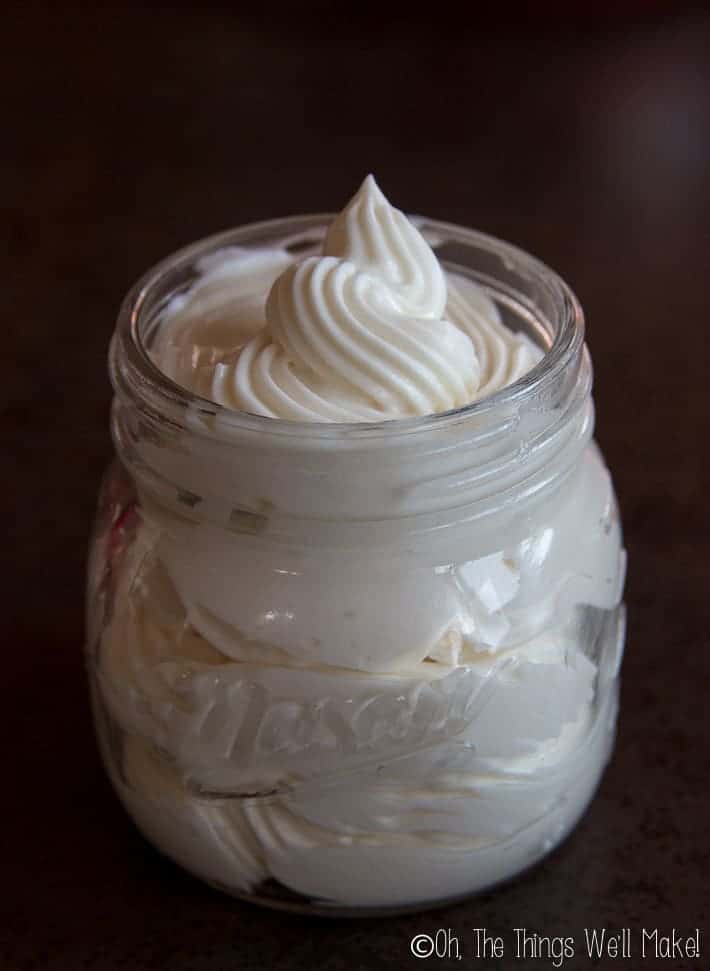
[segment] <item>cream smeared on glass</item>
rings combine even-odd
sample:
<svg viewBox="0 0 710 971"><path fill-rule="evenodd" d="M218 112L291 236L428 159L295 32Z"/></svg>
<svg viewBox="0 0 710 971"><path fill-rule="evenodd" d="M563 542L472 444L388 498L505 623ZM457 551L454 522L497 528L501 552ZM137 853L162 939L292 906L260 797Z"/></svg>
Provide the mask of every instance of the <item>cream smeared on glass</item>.
<svg viewBox="0 0 710 971"><path fill-rule="evenodd" d="M516 380L538 361L542 353L525 336L508 331L489 296L470 281L447 278L432 249L407 217L389 204L371 175L331 225L320 254L293 263L283 250L229 251L222 262L211 263L188 297L168 309L153 355L158 366L177 382L226 407L268 417L304 421L358 422L431 414L461 407Z"/></svg>

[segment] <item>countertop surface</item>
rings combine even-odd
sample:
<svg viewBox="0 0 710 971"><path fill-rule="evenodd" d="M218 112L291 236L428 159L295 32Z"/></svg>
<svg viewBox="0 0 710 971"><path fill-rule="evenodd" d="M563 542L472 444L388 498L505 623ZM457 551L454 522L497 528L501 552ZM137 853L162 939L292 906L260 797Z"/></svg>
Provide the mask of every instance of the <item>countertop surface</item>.
<svg viewBox="0 0 710 971"><path fill-rule="evenodd" d="M551 961L515 958L515 927L551 937L574 937L577 952L564 968L657 966L639 957L641 928L701 934L702 960L667 959L658 966L710 968L709 642L710 342L710 18L693 15L558 22L437 26L418 20L354 23L324 4L321 15L277 22L213 7L110 11L13 7L3 26L4 149L1 162L9 245L4 258L2 490L5 525L3 585L2 876L0 967L9 971L227 971L231 969L365 969L427 967L547 968ZM183 244L229 226L278 215L339 208L370 169L398 207L479 228L533 251L570 281L585 308L594 363L598 437L617 484L629 556L627 591L629 622L618 743L598 796L572 837L541 866L495 893L435 912L379 920L327 921L260 910L204 887L150 849L124 815L101 770L92 731L82 661L84 559L98 481L110 455L106 348L121 298L143 270ZM593 963L584 953L584 928L631 929L635 957ZM504 937L505 957L475 961L474 927ZM448 956L415 960L409 946L416 934L429 934Z"/></svg>

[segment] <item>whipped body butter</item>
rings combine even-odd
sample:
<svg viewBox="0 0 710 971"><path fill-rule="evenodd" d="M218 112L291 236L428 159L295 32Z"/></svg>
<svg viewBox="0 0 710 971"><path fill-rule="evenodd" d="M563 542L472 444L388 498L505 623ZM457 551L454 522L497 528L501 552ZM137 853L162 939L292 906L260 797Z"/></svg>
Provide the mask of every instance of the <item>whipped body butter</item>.
<svg viewBox="0 0 710 971"><path fill-rule="evenodd" d="M390 205L370 176L338 217L299 217L251 225L205 240L167 259L136 285L123 306L111 348L112 430L118 457L103 486L89 569L88 650L93 703L103 759L120 799L148 840L189 871L232 894L276 906L342 915L419 908L490 888L540 860L568 834L591 799L612 747L622 646L624 557L613 486L592 434L591 372L580 305L551 270L512 246L460 227L405 216Z"/></svg>

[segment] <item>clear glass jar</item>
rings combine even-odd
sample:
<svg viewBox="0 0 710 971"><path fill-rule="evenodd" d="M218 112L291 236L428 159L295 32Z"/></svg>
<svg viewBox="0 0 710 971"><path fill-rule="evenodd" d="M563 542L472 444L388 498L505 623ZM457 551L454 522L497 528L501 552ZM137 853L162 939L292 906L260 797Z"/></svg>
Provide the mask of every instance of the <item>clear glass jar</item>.
<svg viewBox="0 0 710 971"><path fill-rule="evenodd" d="M612 483L592 435L591 373L581 309L567 286L549 269L516 248L472 231L423 219L416 222L446 268L478 281L495 300L508 326L534 336L548 351L529 375L490 397L451 413L375 424L299 424L227 411L176 386L157 370L148 354L166 302L195 282L202 257L229 246L284 245L300 257L318 249L329 218L316 215L249 226L201 242L163 261L130 292L121 311L109 358L115 395L111 424L117 455L102 488L89 566L88 659L97 733L108 774L126 809L149 840L187 870L236 896L291 909L344 915L417 909L488 889L540 860L568 834L590 801L611 751L616 716L618 671L622 652L624 552Z"/></svg>

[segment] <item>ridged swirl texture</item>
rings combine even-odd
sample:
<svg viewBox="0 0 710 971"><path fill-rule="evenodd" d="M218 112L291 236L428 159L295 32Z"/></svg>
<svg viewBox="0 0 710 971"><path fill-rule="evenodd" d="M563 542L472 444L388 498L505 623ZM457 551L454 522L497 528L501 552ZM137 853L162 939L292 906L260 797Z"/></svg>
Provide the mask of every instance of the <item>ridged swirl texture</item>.
<svg viewBox="0 0 710 971"><path fill-rule="evenodd" d="M513 383L537 363L543 353L523 334L511 332L502 321L496 305L481 287L466 278L444 273L433 250L405 215L390 205L370 175L354 197L330 225L321 254L293 263L285 250L228 250L205 265L203 274L188 294L169 305L153 355L157 365L176 382L227 408L275 418L303 421L367 422L437 413L463 406Z"/></svg>
<svg viewBox="0 0 710 971"><path fill-rule="evenodd" d="M245 345L234 364L218 364L214 371L210 397L224 406L271 417L310 421L369 421L436 413L465 405L475 397L480 377L479 361L471 338L443 316L447 299L446 278L431 248L408 219L389 204L370 175L355 196L329 228L322 254L289 266L274 283L266 304L267 327Z"/></svg>

